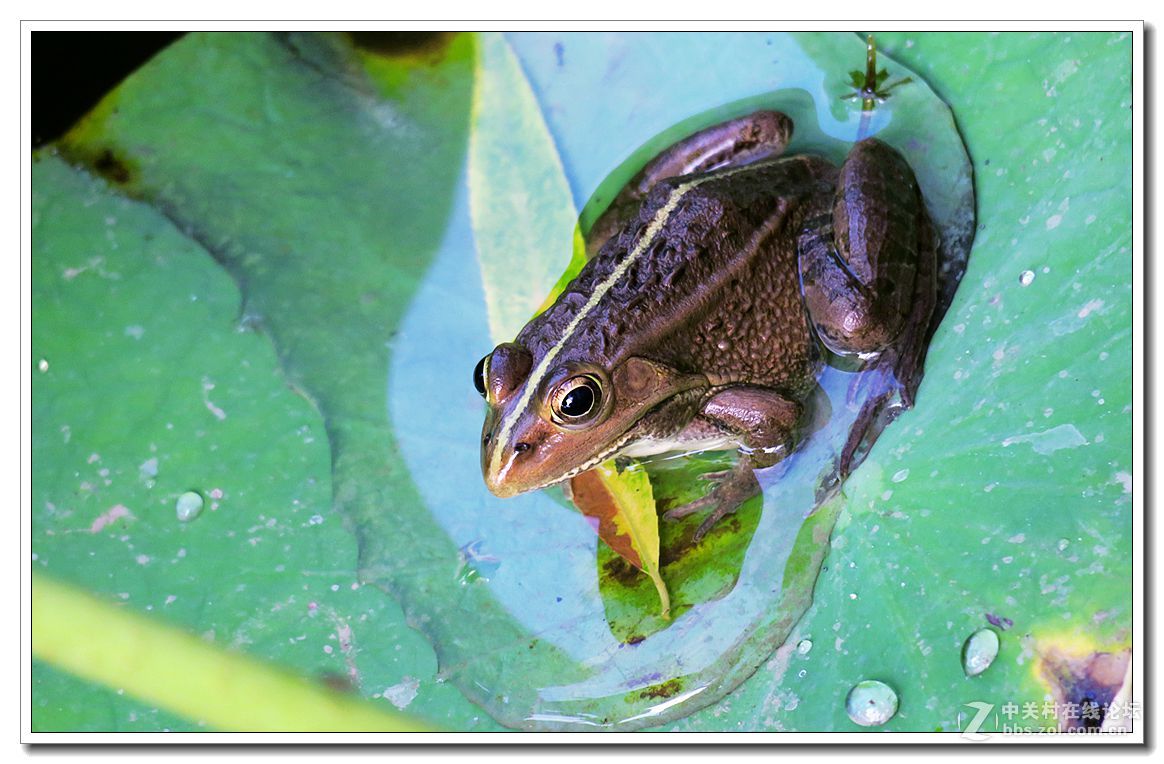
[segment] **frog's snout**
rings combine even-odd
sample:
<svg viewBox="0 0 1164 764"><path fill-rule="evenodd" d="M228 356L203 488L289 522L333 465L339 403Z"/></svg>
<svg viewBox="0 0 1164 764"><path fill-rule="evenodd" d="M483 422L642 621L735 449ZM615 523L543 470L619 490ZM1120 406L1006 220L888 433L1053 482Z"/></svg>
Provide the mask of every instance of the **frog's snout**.
<svg viewBox="0 0 1164 764"><path fill-rule="evenodd" d="M495 447L490 447L495 436L490 432L485 433L482 444L482 472L486 485L490 492L499 497L507 498L529 490L510 474L515 470L521 472L520 466L534 454L535 447L531 442L519 441L507 448L499 444Z"/></svg>

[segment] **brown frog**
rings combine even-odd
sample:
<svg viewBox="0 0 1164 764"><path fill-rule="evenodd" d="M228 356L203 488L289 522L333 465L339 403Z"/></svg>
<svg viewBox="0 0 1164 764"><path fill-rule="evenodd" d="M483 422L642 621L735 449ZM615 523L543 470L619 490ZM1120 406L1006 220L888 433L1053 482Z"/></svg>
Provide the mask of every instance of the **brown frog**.
<svg viewBox="0 0 1164 764"><path fill-rule="evenodd" d="M591 259L551 306L528 323L513 342L502 343L476 365L473 382L487 403L481 449L481 468L488 488L501 498L560 483L615 455L640 456L678 450L739 449L736 468L704 476L716 484L703 498L665 513L671 519L710 509L695 538L760 490L754 470L774 465L794 448L827 353L868 360L924 332L906 330L929 323L935 296L933 235L913 171L898 152L874 138L855 143L840 169L813 154L781 157L792 133L792 121L780 112L762 111L699 132L664 151L631 180L594 225L589 236Z"/></svg>

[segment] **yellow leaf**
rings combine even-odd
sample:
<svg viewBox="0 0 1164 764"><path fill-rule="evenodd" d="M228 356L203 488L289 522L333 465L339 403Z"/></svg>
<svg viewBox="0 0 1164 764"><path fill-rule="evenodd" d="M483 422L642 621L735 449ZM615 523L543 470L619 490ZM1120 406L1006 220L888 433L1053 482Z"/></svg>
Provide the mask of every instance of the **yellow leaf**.
<svg viewBox="0 0 1164 764"><path fill-rule="evenodd" d="M629 563L649 576L657 589L661 603L661 616L669 619L670 607L669 593L659 571L659 536L657 511L648 475L637 463L620 472L612 459L597 467L573 478L571 484L574 503L583 514L598 521L596 530L600 538Z"/></svg>

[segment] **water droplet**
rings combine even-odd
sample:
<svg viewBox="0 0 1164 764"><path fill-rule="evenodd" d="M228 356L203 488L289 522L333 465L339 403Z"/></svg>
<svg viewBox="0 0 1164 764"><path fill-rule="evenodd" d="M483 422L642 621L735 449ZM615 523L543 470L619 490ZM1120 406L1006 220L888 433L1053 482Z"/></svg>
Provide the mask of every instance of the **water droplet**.
<svg viewBox="0 0 1164 764"><path fill-rule="evenodd" d="M38 370L42 373L47 372L49 368L49 364L47 359L41 358L38 363Z"/></svg>
<svg viewBox="0 0 1164 764"><path fill-rule="evenodd" d="M1070 543L1068 539L1063 538L1058 541L1057 548L1061 552L1066 550Z"/></svg>
<svg viewBox="0 0 1164 764"><path fill-rule="evenodd" d="M898 698L896 692L888 685L878 680L865 680L860 682L851 689L846 699L845 708L850 719L857 724L865 727L883 725L896 714L898 707Z"/></svg>
<svg viewBox="0 0 1164 764"><path fill-rule="evenodd" d="M175 506L177 519L181 522L189 522L197 518L200 514L204 505L204 499L197 491L189 491L179 496Z"/></svg>
<svg viewBox="0 0 1164 764"><path fill-rule="evenodd" d="M1035 278L1035 273L1030 270L1025 270L1020 274L1019 281L1020 285L1024 287L1029 286Z"/></svg>
<svg viewBox="0 0 1164 764"><path fill-rule="evenodd" d="M802 678L806 676L807 674L807 670L805 669L801 669L798 673L798 677Z"/></svg>
<svg viewBox="0 0 1164 764"><path fill-rule="evenodd" d="M155 483L154 479L158 473L158 458L152 457L142 463L139 467L139 478L145 483L148 488L152 488Z"/></svg>
<svg viewBox="0 0 1164 764"><path fill-rule="evenodd" d="M987 628L982 628L972 634L965 642L962 659L965 673L969 676L976 676L987 670L998 655L999 649L999 636L994 630Z"/></svg>
<svg viewBox="0 0 1164 764"><path fill-rule="evenodd" d="M813 646L812 640L804 639L797 643L796 649L799 654L806 654L810 652Z"/></svg>
<svg viewBox="0 0 1164 764"><path fill-rule="evenodd" d="M895 483L899 483L907 479L909 475L910 471L907 467L898 471L892 476L891 480Z"/></svg>

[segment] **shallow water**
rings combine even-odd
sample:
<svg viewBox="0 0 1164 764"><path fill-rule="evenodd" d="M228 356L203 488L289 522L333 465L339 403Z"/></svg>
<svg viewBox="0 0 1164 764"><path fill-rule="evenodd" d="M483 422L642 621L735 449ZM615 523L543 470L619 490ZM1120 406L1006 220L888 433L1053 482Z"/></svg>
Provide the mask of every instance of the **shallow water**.
<svg viewBox="0 0 1164 764"><path fill-rule="evenodd" d="M504 724L530 728L570 729L599 728L632 729L676 718L716 700L749 674L779 646L810 601L812 586L837 505L819 503L839 454L866 399L896 387L887 369L860 374L829 367L819 381L832 416L782 463L761 473L763 507L753 527L741 531L742 558L713 596L685 603L670 623L649 625L651 613L631 614L632 628L609 620L622 598L634 599L598 563L600 547L590 525L553 490L501 500L489 495L481 481L477 447L482 415L480 403L451 406L435 417L429 404L437 387L459 402L474 394L466 379L475 359L505 337L488 336L483 291L472 257L472 229L464 215L455 215L442 247L395 337L387 397L390 416L412 477L435 521L462 554L462 569L449 571L447 586L430 587L430 594L467 607L464 616L480 623L471 644L457 635L460 629L430 620L424 627L436 644L444 673ZM587 161L593 154L557 135L573 186L594 182L598 189L582 213L584 226L621 182L659 148L699 127L758 108L781 108L795 120L797 130L789 153L817 152L839 162L851 140L871 132L898 146L910 159L947 243L946 258L959 275L966 256L973 213L969 166L951 122L907 123L920 108L903 88L901 105L893 101L863 119L857 106L837 106L831 73L816 62L831 61L827 44L806 52L792 36L775 35L773 51L789 76L781 89L719 107L651 137L616 168ZM527 66L540 97L553 102L557 88L570 88L568 74L537 80L537 63ZM563 45L585 70L587 45L595 57L605 53L593 38L569 37ZM537 36L510 38L518 55L537 56ZM520 626L492 630L493 607ZM814 562L788 565L796 548ZM697 469L681 464L677 470L692 480ZM368 569L387 568L382 560L366 559ZM811 515L814 533L800 534ZM569 253L546 253L565 264ZM582 145L590 133L573 133ZM935 100L927 91L912 98Z"/></svg>

